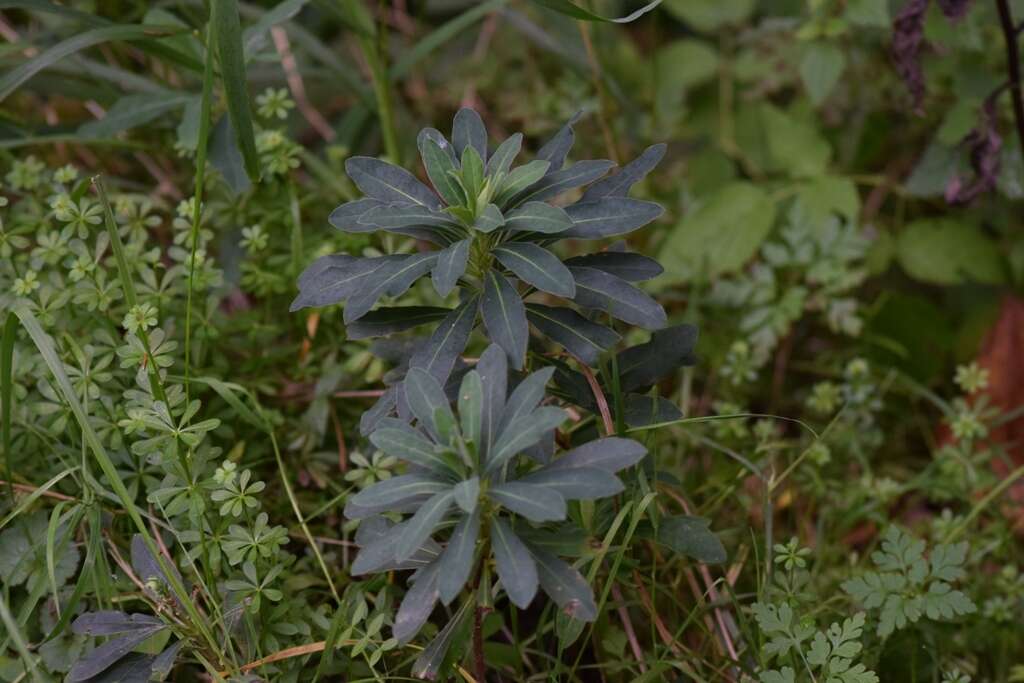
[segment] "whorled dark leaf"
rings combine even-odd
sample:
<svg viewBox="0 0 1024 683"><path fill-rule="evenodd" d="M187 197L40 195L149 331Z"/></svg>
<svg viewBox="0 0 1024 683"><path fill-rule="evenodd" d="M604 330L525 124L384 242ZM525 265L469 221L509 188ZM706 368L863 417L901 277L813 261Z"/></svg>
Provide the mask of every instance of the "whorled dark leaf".
<svg viewBox="0 0 1024 683"><path fill-rule="evenodd" d="M524 303L518 292L505 276L492 269L485 276L483 295L481 301L481 314L490 339L500 345L505 351L513 368L522 369L525 358L529 334Z"/></svg>
<svg viewBox="0 0 1024 683"><path fill-rule="evenodd" d="M620 339L619 335L610 329L587 319L572 309L565 307L552 307L539 304L531 303L526 306L528 320L537 330L557 343L589 365L596 365L601 353L615 345Z"/></svg>
<svg viewBox="0 0 1024 683"><path fill-rule="evenodd" d="M499 262L507 268L522 281L541 290L557 296L572 298L576 294L575 282L570 271L553 253L542 247L528 242L509 242L495 248L493 252Z"/></svg>
<svg viewBox="0 0 1024 683"><path fill-rule="evenodd" d="M495 516L490 525L491 543L495 557L498 576L506 593L513 604L522 609L527 608L536 594L539 583L536 564L530 552L505 521Z"/></svg>
<svg viewBox="0 0 1024 683"><path fill-rule="evenodd" d="M628 392L652 385L684 366L693 365L696 361L694 353L698 337L697 327L689 324L682 324L654 331L649 342L628 348L618 354L619 385L622 391Z"/></svg>
<svg viewBox="0 0 1024 683"><path fill-rule="evenodd" d="M375 158L358 156L349 158L345 164L346 171L352 181L367 197L390 203L404 203L409 202L433 208L439 208L441 204L436 194L429 188L404 169Z"/></svg>
<svg viewBox="0 0 1024 683"><path fill-rule="evenodd" d="M663 142L649 147L635 159L610 176L592 184L585 192L580 201L585 203L597 200L604 197L625 197L632 186L641 180L651 171L655 168L664 156L667 147Z"/></svg>
<svg viewBox="0 0 1024 683"><path fill-rule="evenodd" d="M664 309L647 294L622 279L603 271L584 267L573 267L569 269L576 283L576 295L573 300L581 306L608 313L620 320L651 330L657 330L664 326L667 319Z"/></svg>
<svg viewBox="0 0 1024 683"><path fill-rule="evenodd" d="M572 257L565 261L566 266L587 267L600 270L630 282L637 282L650 280L656 278L664 272L663 267L655 260L637 253L612 251L603 251L597 253Z"/></svg>

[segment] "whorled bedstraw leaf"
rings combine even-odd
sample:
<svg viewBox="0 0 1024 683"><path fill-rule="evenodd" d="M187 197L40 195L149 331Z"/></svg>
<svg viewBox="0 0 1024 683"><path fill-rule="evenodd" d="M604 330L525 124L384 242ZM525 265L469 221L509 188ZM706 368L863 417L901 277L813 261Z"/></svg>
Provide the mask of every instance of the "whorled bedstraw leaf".
<svg viewBox="0 0 1024 683"><path fill-rule="evenodd" d="M505 276L491 269L485 276L484 290L481 302L481 313L489 337L504 349L513 368L518 370L523 367L529 335L524 303L516 289Z"/></svg>
<svg viewBox="0 0 1024 683"><path fill-rule="evenodd" d="M544 398L546 386L554 372L555 368L547 367L530 374L517 385L507 400L501 418L501 422L499 426L499 433L516 420L533 412Z"/></svg>
<svg viewBox="0 0 1024 683"><path fill-rule="evenodd" d="M535 444L549 431L556 428L564 422L567 416L564 410L555 407L547 406L538 409L513 421L504 428L496 440L487 460L487 472L493 472L497 470L512 457L526 448Z"/></svg>
<svg viewBox="0 0 1024 683"><path fill-rule="evenodd" d="M487 176L493 178L500 174L507 174L520 151L522 143L523 137L522 133L515 133L502 142L487 161L486 168L486 172Z"/></svg>
<svg viewBox="0 0 1024 683"><path fill-rule="evenodd" d="M495 196L495 203L500 207L504 208L510 199L539 181L546 174L550 167L550 161L536 159L513 169L503 178Z"/></svg>
<svg viewBox="0 0 1024 683"><path fill-rule="evenodd" d="M556 459L545 468L549 470L567 469L585 467L592 467L613 473L636 464L646 455L647 450L642 444L635 440L621 437L606 437L582 444Z"/></svg>
<svg viewBox="0 0 1024 683"><path fill-rule="evenodd" d="M549 552L531 546L530 551L535 561L540 585L552 600L569 616L587 622L595 620L597 616L597 607L594 601L593 594L586 580L577 570Z"/></svg>
<svg viewBox="0 0 1024 683"><path fill-rule="evenodd" d="M434 138L424 130L418 138L418 147L428 176L435 189L448 205L463 205L466 201L462 188L452 175L458 172L451 146L444 139L440 142ZM448 146L447 150L441 148L442 143Z"/></svg>
<svg viewBox="0 0 1024 683"><path fill-rule="evenodd" d="M495 556L497 573L503 587L511 602L522 609L527 608L536 594L539 582L536 564L529 550L515 534L509 525L500 518L492 518L490 527L492 548Z"/></svg>
<svg viewBox="0 0 1024 683"><path fill-rule="evenodd" d="M441 601L447 606L458 595L469 578L473 568L473 564L480 525L480 510L475 510L471 513L463 516L453 531L448 543L443 552L439 564L439 589Z"/></svg>
<svg viewBox="0 0 1024 683"><path fill-rule="evenodd" d="M396 306L376 309L369 312L353 323L349 324L345 329L347 338L355 340L373 337L386 336L411 329L422 325L442 320L453 311L448 308L430 306Z"/></svg>
<svg viewBox="0 0 1024 683"><path fill-rule="evenodd" d="M356 519L369 515L352 513L360 507L378 506L391 506L398 505L407 500L428 495L433 495L450 490L452 484L430 476L419 474L405 474L380 481L362 490L348 500L345 510L345 516L351 519Z"/></svg>
<svg viewBox="0 0 1024 683"><path fill-rule="evenodd" d="M664 156L667 147L663 142L649 147L635 159L627 164L614 174L591 185L584 193L580 201L585 203L597 200L604 197L625 197L632 186L644 178L650 171L654 169Z"/></svg>
<svg viewBox="0 0 1024 683"><path fill-rule="evenodd" d="M459 109L454 118L452 133L452 139L456 154L462 159L467 146L473 148L481 160L485 162L487 155L487 144L488 136L485 125L477 112L473 109L466 107Z"/></svg>
<svg viewBox="0 0 1024 683"><path fill-rule="evenodd" d="M618 494L625 489L618 477L605 470L595 467L558 468L553 469L545 467L520 478L515 482L553 489L567 500L594 500Z"/></svg>
<svg viewBox="0 0 1024 683"><path fill-rule="evenodd" d="M431 374L438 383L443 385L450 375L456 361L465 348L474 326L479 305L477 296L473 296L462 303L442 320L426 342L414 353L409 362L410 368L421 368Z"/></svg>
<svg viewBox="0 0 1024 683"><path fill-rule="evenodd" d="M348 159L345 164L346 171L353 183L368 197L385 202L414 203L433 208L440 208L440 201L432 190L418 180L410 173L402 168L372 157L355 156Z"/></svg>
<svg viewBox="0 0 1024 683"><path fill-rule="evenodd" d="M612 330L589 320L570 308L564 307L551 307L540 304L530 303L526 305L528 321L543 334L564 347L571 353L589 365L597 363L601 353L615 345L620 339L619 335Z"/></svg>
<svg viewBox="0 0 1024 683"><path fill-rule="evenodd" d="M561 170L548 173L538 181L527 188L511 199L511 205L518 206L530 201L538 202L555 197L571 189L577 188L592 182L605 174L615 164L608 160L583 160Z"/></svg>
<svg viewBox="0 0 1024 683"><path fill-rule="evenodd" d="M595 201L575 203L565 208L566 212L573 221L572 227L562 233L563 237L594 239L623 235L643 227L663 214L664 210L658 203L623 197L605 197Z"/></svg>
<svg viewBox="0 0 1024 683"><path fill-rule="evenodd" d="M451 507L453 499L453 491L449 489L434 495L422 504L413 516L408 521L396 540L395 559L400 562L406 560L416 552L431 535Z"/></svg>
<svg viewBox="0 0 1024 683"><path fill-rule="evenodd" d="M483 394L483 389L480 374L475 370L471 370L463 376L458 396L458 408L462 435L469 442L479 446L481 439L481 429Z"/></svg>
<svg viewBox="0 0 1024 683"><path fill-rule="evenodd" d="M554 488L531 484L520 481L513 481L498 484L490 488L487 494L490 499L511 511L534 522L559 521L565 519L567 507L564 497Z"/></svg>
<svg viewBox="0 0 1024 683"><path fill-rule="evenodd" d="M572 299L581 306L608 313L620 320L651 330L658 330L666 324L667 317L663 308L650 296L622 279L599 270L583 267L569 268L576 282L576 296Z"/></svg>
<svg viewBox="0 0 1024 683"><path fill-rule="evenodd" d="M664 270L656 260L636 253L611 251L603 251L593 254L577 256L567 259L564 263L568 266L587 267L600 270L630 282L635 282L651 280L662 274Z"/></svg>
<svg viewBox="0 0 1024 683"><path fill-rule="evenodd" d="M483 461L488 457L490 450L498 436L507 390L508 367L506 354L498 344L491 343L481 356L475 369L479 373L483 390L481 406L480 433L478 452Z"/></svg>
<svg viewBox="0 0 1024 683"><path fill-rule="evenodd" d="M506 226L506 220L498 206L492 203L487 204L476 218L473 224L474 229L480 232L489 233Z"/></svg>
<svg viewBox="0 0 1024 683"><path fill-rule="evenodd" d="M506 227L513 231L536 232L546 234L556 234L572 228L573 222L564 209L550 205L545 202L532 201L524 204L510 212L506 218Z"/></svg>
<svg viewBox="0 0 1024 683"><path fill-rule="evenodd" d="M440 252L432 271L432 281L435 289L441 297L446 297L455 287L459 279L465 272L467 265L471 240L463 239L453 244Z"/></svg>
<svg viewBox="0 0 1024 683"><path fill-rule="evenodd" d="M400 643L406 643L419 631L429 618L439 597L438 580L440 561L436 561L415 573L413 585L406 593L395 616L392 634Z"/></svg>
<svg viewBox="0 0 1024 683"><path fill-rule="evenodd" d="M575 297L575 283L569 269L552 253L543 247L527 242L509 242L495 248L493 252L498 261L524 282L553 295L570 298Z"/></svg>
<svg viewBox="0 0 1024 683"><path fill-rule="evenodd" d="M410 368L403 382L403 387L408 404L412 412L426 430L441 443L447 442L441 439L443 426L438 422L438 415L444 415L443 419L448 424L454 424L454 418L442 385L428 372L421 368Z"/></svg>

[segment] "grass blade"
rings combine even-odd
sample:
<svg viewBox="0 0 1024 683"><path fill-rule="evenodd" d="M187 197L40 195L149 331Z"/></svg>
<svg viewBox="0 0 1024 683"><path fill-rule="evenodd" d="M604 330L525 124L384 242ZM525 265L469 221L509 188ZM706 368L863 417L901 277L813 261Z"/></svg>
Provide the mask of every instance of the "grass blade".
<svg viewBox="0 0 1024 683"><path fill-rule="evenodd" d="M259 158L256 150L250 100L248 95L242 38L237 0L219 0L211 4L211 19L216 49L220 64L222 81L227 102L228 112L247 174L253 183L258 182L260 177Z"/></svg>

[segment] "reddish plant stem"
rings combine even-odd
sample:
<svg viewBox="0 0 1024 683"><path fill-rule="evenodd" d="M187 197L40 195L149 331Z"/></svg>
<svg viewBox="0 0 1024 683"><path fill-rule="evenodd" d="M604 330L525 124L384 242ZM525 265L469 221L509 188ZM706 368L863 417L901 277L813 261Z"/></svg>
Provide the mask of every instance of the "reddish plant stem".
<svg viewBox="0 0 1024 683"><path fill-rule="evenodd" d="M1012 101L1018 141L1024 154L1024 98L1021 91L1022 84L1021 80L1020 59L1018 40L1018 31L1014 24L1008 0L996 0L1006 47L1009 77L1009 88Z"/></svg>

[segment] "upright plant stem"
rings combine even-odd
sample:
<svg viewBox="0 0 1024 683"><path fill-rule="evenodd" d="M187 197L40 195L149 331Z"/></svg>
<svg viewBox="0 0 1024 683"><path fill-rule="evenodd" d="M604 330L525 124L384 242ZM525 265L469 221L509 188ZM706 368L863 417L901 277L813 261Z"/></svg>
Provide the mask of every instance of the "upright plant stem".
<svg viewBox="0 0 1024 683"><path fill-rule="evenodd" d="M1018 141L1024 154L1024 95L1021 91L1022 86L1020 64L1020 54L1018 42L1018 36L1019 32L1014 22L1008 0L996 0L998 10L1006 48L1009 77L1009 88L1012 101Z"/></svg>
<svg viewBox="0 0 1024 683"><path fill-rule="evenodd" d="M379 119L386 153L392 162L401 164L400 150L397 141L397 135L386 63L386 48L387 34L385 22L378 22L375 36L360 35L360 45L371 72ZM381 8L385 10L385 3L381 1Z"/></svg>

